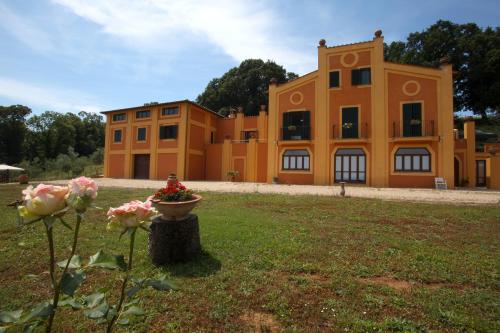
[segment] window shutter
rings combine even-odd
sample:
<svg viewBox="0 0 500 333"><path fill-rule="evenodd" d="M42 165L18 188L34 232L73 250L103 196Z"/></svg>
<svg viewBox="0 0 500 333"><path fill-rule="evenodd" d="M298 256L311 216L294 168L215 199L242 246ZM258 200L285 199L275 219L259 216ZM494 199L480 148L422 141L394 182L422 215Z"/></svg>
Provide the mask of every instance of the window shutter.
<svg viewBox="0 0 500 333"><path fill-rule="evenodd" d="M340 82L339 71L333 71L329 73L329 80L330 78L329 87L331 88L335 87L339 87L340 86Z"/></svg>
<svg viewBox="0 0 500 333"><path fill-rule="evenodd" d="M411 136L411 121L413 114L413 109L412 104L403 104L403 135L404 137Z"/></svg>
<svg viewBox="0 0 500 333"><path fill-rule="evenodd" d="M422 127L423 125L421 121L422 119L422 115L421 104L419 103L414 103L413 106L412 114L412 118L420 121L420 124L416 125L413 125L412 131L414 136L421 136L422 134Z"/></svg>
<svg viewBox="0 0 500 333"><path fill-rule="evenodd" d="M359 85L360 83L360 74L358 70L352 70L351 73L351 77L352 85Z"/></svg>

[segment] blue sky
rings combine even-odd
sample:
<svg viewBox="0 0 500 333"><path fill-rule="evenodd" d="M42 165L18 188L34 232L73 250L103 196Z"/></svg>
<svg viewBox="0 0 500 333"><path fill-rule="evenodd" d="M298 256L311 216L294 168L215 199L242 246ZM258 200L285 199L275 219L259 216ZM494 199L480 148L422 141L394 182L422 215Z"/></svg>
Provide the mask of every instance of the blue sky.
<svg viewBox="0 0 500 333"><path fill-rule="evenodd" d="M391 1L304 1L216 0L212 1L126 0L0 0L0 105L21 104L29 106L37 113L47 110L62 112L96 111L139 105L148 102L196 98L212 78L217 77L247 58L270 59L301 75L316 69L316 47L319 39L325 38L328 46L371 39L375 30L382 28L386 42L405 39L409 32L422 30L439 19L447 19L458 23L475 22L481 26L499 26L500 0L454 1L449 0Z"/></svg>

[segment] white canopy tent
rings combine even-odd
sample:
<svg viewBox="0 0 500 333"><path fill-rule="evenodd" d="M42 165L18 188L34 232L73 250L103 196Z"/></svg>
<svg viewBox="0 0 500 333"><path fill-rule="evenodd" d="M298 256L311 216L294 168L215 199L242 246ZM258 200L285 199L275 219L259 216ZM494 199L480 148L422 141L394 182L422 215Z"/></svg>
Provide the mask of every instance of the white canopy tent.
<svg viewBox="0 0 500 333"><path fill-rule="evenodd" d="M0 164L0 183L3 183L11 181L10 176L10 172L15 171L24 171L24 169L4 164Z"/></svg>
<svg viewBox="0 0 500 333"><path fill-rule="evenodd" d="M16 167L11 166L4 164L0 164L0 171L6 170L19 171L24 171L24 169Z"/></svg>

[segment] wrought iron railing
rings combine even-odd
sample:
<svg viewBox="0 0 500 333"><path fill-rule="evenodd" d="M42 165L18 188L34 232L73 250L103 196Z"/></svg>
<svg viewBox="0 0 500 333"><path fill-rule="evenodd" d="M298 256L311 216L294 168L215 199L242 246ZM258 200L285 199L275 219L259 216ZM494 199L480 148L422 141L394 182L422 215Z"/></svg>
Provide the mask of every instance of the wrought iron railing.
<svg viewBox="0 0 500 333"><path fill-rule="evenodd" d="M340 140L343 139L364 139L368 138L369 134L368 127L368 123L363 123L358 124L346 123L339 126L338 124L334 124L332 130L332 138Z"/></svg>
<svg viewBox="0 0 500 333"><path fill-rule="evenodd" d="M281 140L310 140L311 138L311 127L309 126L289 126L287 127L281 128Z"/></svg>
<svg viewBox="0 0 500 333"><path fill-rule="evenodd" d="M422 121L418 120L413 120L405 126L400 123L402 122L392 122L392 138L408 137L412 137L435 136L436 134L435 125L435 121L433 120Z"/></svg>

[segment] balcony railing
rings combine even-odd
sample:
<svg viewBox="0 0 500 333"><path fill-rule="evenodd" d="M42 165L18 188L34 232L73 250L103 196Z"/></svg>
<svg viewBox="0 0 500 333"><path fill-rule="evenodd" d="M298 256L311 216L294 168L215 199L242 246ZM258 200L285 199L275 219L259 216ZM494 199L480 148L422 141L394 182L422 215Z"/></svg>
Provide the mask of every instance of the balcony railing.
<svg viewBox="0 0 500 333"><path fill-rule="evenodd" d="M281 128L281 140L310 140L311 138L311 130L310 126L289 126L287 127Z"/></svg>
<svg viewBox="0 0 500 333"><path fill-rule="evenodd" d="M334 124L332 130L332 138L337 140L360 139L367 139L369 134L368 129L368 123L363 123L357 125L353 124L346 124L342 125Z"/></svg>
<svg viewBox="0 0 500 333"><path fill-rule="evenodd" d="M435 120L422 121L416 120L411 123L411 124L406 126L402 126L400 122L392 122L392 138L411 137L436 136L435 125Z"/></svg>
<svg viewBox="0 0 500 333"><path fill-rule="evenodd" d="M244 142L248 142L250 138L257 139L258 139L258 131L241 131L240 136L240 141Z"/></svg>

